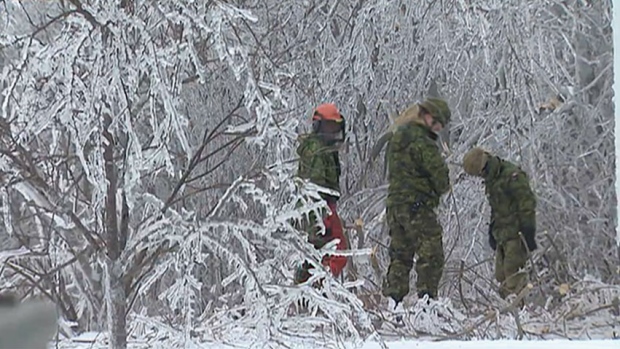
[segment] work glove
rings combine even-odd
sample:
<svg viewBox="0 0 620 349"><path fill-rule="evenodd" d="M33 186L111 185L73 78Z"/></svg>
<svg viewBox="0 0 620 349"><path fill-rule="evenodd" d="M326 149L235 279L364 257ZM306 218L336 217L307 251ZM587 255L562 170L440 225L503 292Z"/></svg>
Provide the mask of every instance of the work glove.
<svg viewBox="0 0 620 349"><path fill-rule="evenodd" d="M295 284L299 284L304 282L308 280L311 275L310 274L308 270L312 267L306 260L302 264L297 267L294 276L294 282Z"/></svg>
<svg viewBox="0 0 620 349"><path fill-rule="evenodd" d="M329 240L331 236L331 228L326 228L325 230L325 234L323 235L318 232L314 232L308 235L308 242L312 244L313 245L315 249L321 249Z"/></svg>
<svg viewBox="0 0 620 349"><path fill-rule="evenodd" d="M492 221L489 225L488 234L488 242L490 247L495 251L497 247L497 243L494 237L493 232L493 223Z"/></svg>
<svg viewBox="0 0 620 349"><path fill-rule="evenodd" d="M521 226L520 231L523 236L529 251L533 251L537 249L537 244L535 238L535 233L536 229L534 226L528 225L525 225Z"/></svg>

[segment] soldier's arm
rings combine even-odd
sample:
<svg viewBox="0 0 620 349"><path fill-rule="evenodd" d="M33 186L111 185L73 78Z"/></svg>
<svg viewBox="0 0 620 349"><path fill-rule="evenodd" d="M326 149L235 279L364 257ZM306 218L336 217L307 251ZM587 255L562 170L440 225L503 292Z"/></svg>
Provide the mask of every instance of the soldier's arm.
<svg viewBox="0 0 620 349"><path fill-rule="evenodd" d="M311 182L320 186L326 187L328 183L327 182L326 173L328 164L325 160L324 149L319 143L312 143L306 147L300 157L302 172L299 176L307 179ZM303 229L309 234L309 242L319 248L325 243L322 239L322 236L317 235L318 229L316 226L317 222L317 217L314 212L310 212L308 219L303 225ZM325 210L320 208L319 212L321 215L325 215Z"/></svg>
<svg viewBox="0 0 620 349"><path fill-rule="evenodd" d="M535 227L536 225L536 198L529 184L528 176L523 171L519 171L512 174L511 183L511 190L517 204L517 207L520 224Z"/></svg>
<svg viewBox="0 0 620 349"><path fill-rule="evenodd" d="M420 164L426 173L427 173L428 179L433 190L439 195L446 193L450 189L449 174L449 170L447 165L441 155L437 146L431 142L424 142L419 146L417 150L421 158Z"/></svg>
<svg viewBox="0 0 620 349"><path fill-rule="evenodd" d="M522 171L518 171L512 174L511 183L511 187L512 195L517 205L517 211L519 222L519 230L523 235L526 244L529 250L533 251L537 249L537 244L535 239L536 227L536 197L529 184L528 176Z"/></svg>
<svg viewBox="0 0 620 349"><path fill-rule="evenodd" d="M496 250L497 244L497 242L494 236L493 229L494 231L495 216L495 212L492 206L490 209L491 212L488 229L488 242L490 247L494 250Z"/></svg>

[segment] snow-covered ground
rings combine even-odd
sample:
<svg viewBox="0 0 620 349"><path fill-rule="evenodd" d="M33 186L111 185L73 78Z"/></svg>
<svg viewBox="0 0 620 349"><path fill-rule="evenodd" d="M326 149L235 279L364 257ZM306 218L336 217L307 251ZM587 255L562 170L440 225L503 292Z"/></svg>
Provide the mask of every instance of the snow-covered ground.
<svg viewBox="0 0 620 349"><path fill-rule="evenodd" d="M530 341L503 340L491 341L450 341L436 342L407 340L397 341L385 342L389 349L408 349L412 348L429 349L502 349L506 348L515 349L547 349L551 348L558 349L620 349L620 340L596 340L580 341L558 340ZM376 342L367 342L360 349L381 349L381 345ZM297 345L291 344L290 348L301 349L311 349L326 348L323 346L317 346ZM347 345L343 346L334 344L333 348L341 348L352 349L356 347L352 345ZM225 349L240 348L236 346L214 346L208 348L221 348Z"/></svg>
<svg viewBox="0 0 620 349"><path fill-rule="evenodd" d="M230 326L218 330L216 326L203 324L196 331L193 341L201 341L186 344L182 335L171 332L162 332L165 328L152 323L141 330L130 331L129 349L200 348L208 349L217 348L227 349L240 348L356 349L398 349L411 348L434 349L497 349L504 348L527 349L552 348L557 349L593 349L620 348L619 318L611 308L605 305L611 302L608 298L617 295L616 288L609 288L603 291L590 287L590 293L594 299L575 297L569 300L565 300L555 313L545 313L539 306L518 313L518 324L513 317L517 314L482 313L477 316L463 314L448 301L442 302L436 301L423 312L417 311L419 302L409 311L401 313L402 322L395 328L389 315L382 321L375 324L377 332L364 335L356 345L351 337L336 336L329 326L312 332L310 323L303 323L303 316L289 324L281 323L281 329L267 332L240 325L243 321L235 322ZM70 339L65 339L49 349L106 349L107 335L103 333L89 332ZM575 316L557 316L557 311L568 312L570 309ZM152 325L161 332L148 332ZM211 336L200 336L204 332L209 332ZM206 342L208 337L218 342ZM591 313L587 319L581 315ZM332 339L337 337L341 337L340 341ZM576 303L582 305L578 310ZM518 340L522 335L525 340Z"/></svg>
<svg viewBox="0 0 620 349"><path fill-rule="evenodd" d="M558 340L534 341L498 340L496 341L449 341L439 342L417 341L409 341L387 342L388 348L393 349L407 349L412 348L435 349L498 349L502 348L527 349L540 349L544 348L569 349L602 349L609 348L620 349L620 340L602 340L580 341ZM377 343L367 343L361 349L378 349L382 347Z"/></svg>
<svg viewBox="0 0 620 349"><path fill-rule="evenodd" d="M499 340L445 341L437 342L418 340L403 340L399 341L388 341L384 342L389 349L408 349L412 348L429 349L502 349L506 348L517 349L546 349L550 348L557 349L620 349L620 340L547 340L529 341L507 340ZM211 349L220 348L224 349L257 348L249 344L246 346L240 345L206 344L198 348ZM284 343L280 343L281 348L287 347L293 349L312 349L327 348L325 345L315 346L306 344ZM106 348L95 345L90 342L84 342L69 346L63 346L63 348L80 349L88 349ZM367 342L359 349L381 349L381 345L377 342ZM352 349L356 347L351 344L335 343L328 348L335 348Z"/></svg>

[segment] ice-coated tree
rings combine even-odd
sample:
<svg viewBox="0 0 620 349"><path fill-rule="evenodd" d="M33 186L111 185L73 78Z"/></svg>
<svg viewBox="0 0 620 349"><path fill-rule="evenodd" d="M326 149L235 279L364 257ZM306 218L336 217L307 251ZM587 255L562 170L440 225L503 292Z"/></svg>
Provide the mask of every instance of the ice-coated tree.
<svg viewBox="0 0 620 349"><path fill-rule="evenodd" d="M387 232L382 218L386 185L382 155L371 161L370 151L396 112L433 92L446 98L453 109L453 119L446 137L453 189L439 209L445 232L446 267L440 295L451 298L474 319L496 302L490 250L486 244L488 209L479 180L463 177L459 163L465 151L477 144L524 167L538 196L539 249L532 258L533 302L541 313L579 304L609 304L616 291L598 285L591 299L585 284L617 283L620 251L614 242L613 146L611 90L612 55L609 1L503 0L407 2L382 0L344 1L115 1L60 0L56 2L5 1L0 6L1 127L0 136L3 224L15 250L2 256L1 287L19 290L23 296L43 295L55 301L63 316L62 334L100 329L110 323L113 346L122 347L126 330L159 346L188 344L209 338L241 339L249 330L263 340L284 341L294 337L312 338L312 330L324 325L336 335L360 338L359 333L371 331L358 301L345 288L352 286L359 297L378 292L387 263ZM293 267L305 257L319 262L320 256L289 223L317 206L294 207L316 194L316 189L294 180L296 135L304 131L309 109L323 101L335 101L347 119L348 138L343 154L343 194L339 212L349 227L359 217L362 224L349 231L354 249L375 248L377 255L353 257L344 279L365 282L364 286L328 281L332 300L326 301L310 287L291 287ZM311 298L311 310L320 309L326 317L290 317L287 310L302 296ZM564 285L585 296L567 301ZM105 319L105 314L129 319L127 325ZM499 335L475 332L479 338Z"/></svg>
<svg viewBox="0 0 620 349"><path fill-rule="evenodd" d="M297 121L287 113L296 102L294 95L280 89L280 80L288 75L287 69L269 66L276 53L263 51L252 29L258 19L250 12L224 2L156 1L72 1L25 7L13 2L7 5L8 17L0 42L12 56L2 67L2 164L4 221L8 232L31 250L27 255L13 256L3 277L3 288L27 284L58 304L65 323L61 332L107 329L110 348L126 348L129 328L125 319L144 331L157 327L159 336L168 336L167 345L188 344L203 337L205 328L215 337L220 330L235 337L240 323L227 324L215 310L245 305L242 320L264 340L272 340L297 329L300 319L281 322L302 295L321 298L311 287L290 288L293 268L305 257L318 262L322 256L308 245L291 223L320 206L296 204L316 195L316 189L293 179ZM361 303L340 284L331 279L325 282L326 292L345 303L311 302L310 308L322 310L341 333L353 335L359 332L351 319L354 312L362 314ZM32 7L46 14L32 19ZM31 29L17 19L32 21ZM264 23L261 30L274 30Z"/></svg>

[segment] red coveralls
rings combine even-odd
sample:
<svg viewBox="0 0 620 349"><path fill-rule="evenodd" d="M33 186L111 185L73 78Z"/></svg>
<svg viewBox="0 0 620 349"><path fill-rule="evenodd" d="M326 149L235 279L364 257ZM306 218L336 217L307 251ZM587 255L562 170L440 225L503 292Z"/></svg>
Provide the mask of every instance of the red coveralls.
<svg viewBox="0 0 620 349"><path fill-rule="evenodd" d="M327 243L337 238L340 240L336 246L336 250L344 250L348 248L347 241L345 237L341 221L337 213L336 201L328 201L328 205L332 213L323 218L323 222L325 226L326 234L330 234L326 237ZM347 261L347 256L331 255L328 254L323 257L322 262L323 265L329 268L334 277L338 277L346 265ZM304 262L298 271L296 277L296 283L302 283L308 280L311 276L309 271L312 267L308 262ZM318 280L316 286L320 286L322 282Z"/></svg>
<svg viewBox="0 0 620 349"><path fill-rule="evenodd" d="M337 213L336 202L327 202L332 214L325 217L323 221L327 232L331 230L331 236L329 237L329 241L338 238L340 240L336 248L338 250L347 250L347 244L341 221ZM331 255L325 255L322 260L322 264L329 267L334 277L338 277L346 265L347 261L347 256Z"/></svg>

